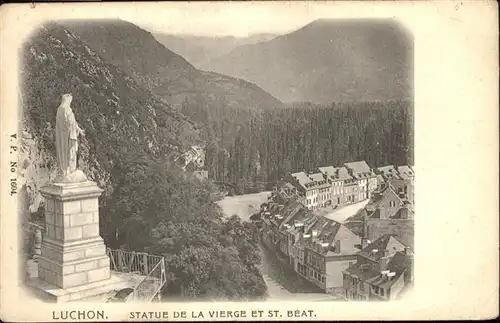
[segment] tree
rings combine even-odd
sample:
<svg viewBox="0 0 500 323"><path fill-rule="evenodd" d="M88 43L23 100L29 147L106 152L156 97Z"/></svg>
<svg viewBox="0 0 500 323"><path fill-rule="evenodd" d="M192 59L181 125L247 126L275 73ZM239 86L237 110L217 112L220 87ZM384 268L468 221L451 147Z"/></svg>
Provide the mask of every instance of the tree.
<svg viewBox="0 0 500 323"><path fill-rule="evenodd" d="M163 293L168 296L195 297L204 297L224 299L250 299L263 296L266 292L266 285L256 266L260 261L255 228L248 223L242 223L235 215L225 222L220 209L211 199L212 190L209 184L185 178L182 171L174 165L149 159L145 157L126 165L121 181L106 204L103 214L112 224L110 230L118 230L118 237L108 234L106 243L126 249L164 256L166 260L167 280Z"/></svg>

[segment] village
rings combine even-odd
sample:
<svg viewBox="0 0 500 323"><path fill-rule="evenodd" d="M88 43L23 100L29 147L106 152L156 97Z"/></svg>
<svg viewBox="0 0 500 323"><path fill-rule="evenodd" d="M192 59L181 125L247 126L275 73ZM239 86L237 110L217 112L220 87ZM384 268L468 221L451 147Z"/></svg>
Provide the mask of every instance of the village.
<svg viewBox="0 0 500 323"><path fill-rule="evenodd" d="M364 161L346 163L339 167L330 166L317 168L316 172L300 172L288 174L277 183L267 202L262 204L259 211L252 215L251 220L260 228L262 241L266 248L273 252L283 265L289 267L298 275L320 288L324 292L346 300L389 300L398 299L413 286L414 230L414 171L411 166L387 166L372 168ZM343 209L353 207L360 207L355 214L345 219L332 217Z"/></svg>

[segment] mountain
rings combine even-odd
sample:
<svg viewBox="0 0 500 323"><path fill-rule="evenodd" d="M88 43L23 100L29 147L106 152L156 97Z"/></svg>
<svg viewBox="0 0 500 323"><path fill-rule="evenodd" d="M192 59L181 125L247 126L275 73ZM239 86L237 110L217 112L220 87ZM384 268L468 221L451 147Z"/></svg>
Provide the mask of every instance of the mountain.
<svg viewBox="0 0 500 323"><path fill-rule="evenodd" d="M69 93L73 95L72 107L78 122L85 132L85 137L81 137L79 145L79 167L109 193L112 189L113 173L120 172L124 160L145 154L162 158L179 155L193 144L200 142L199 131L191 120L172 108L161 98L142 86L120 68L108 62L84 42L77 34L57 23L48 23L40 28L24 45L22 52L21 87L20 97L23 108L23 127L21 161L23 175L22 179L29 189L28 204L35 212L40 199L38 188L54 177L56 168L55 137L54 132L57 108L60 103L62 94Z"/></svg>
<svg viewBox="0 0 500 323"><path fill-rule="evenodd" d="M155 38L166 47L186 58L190 63L197 67L201 66L213 59L228 53L238 46L257 43L270 40L276 37L278 35L270 34L256 34L245 37L221 36L215 37L188 35L178 35L162 33L154 33Z"/></svg>
<svg viewBox="0 0 500 323"><path fill-rule="evenodd" d="M402 26L390 20L337 20L321 19L313 22L293 32L264 42L239 46L229 53L204 64L199 68L244 79L253 82L283 102L298 101L310 101L316 103L324 103L352 101L378 101L411 99L413 95L413 39Z"/></svg>
<svg viewBox="0 0 500 323"><path fill-rule="evenodd" d="M146 31L131 23L120 20L103 20L89 21L67 21L63 22L65 27L73 31L101 56L124 71L139 83L166 100L176 109L181 109L184 101L199 101L200 97L209 108L222 100L227 107L250 111L260 111L264 109L282 106L281 102L252 83L216 73L200 71L179 55L173 52L158 42L151 33Z"/></svg>

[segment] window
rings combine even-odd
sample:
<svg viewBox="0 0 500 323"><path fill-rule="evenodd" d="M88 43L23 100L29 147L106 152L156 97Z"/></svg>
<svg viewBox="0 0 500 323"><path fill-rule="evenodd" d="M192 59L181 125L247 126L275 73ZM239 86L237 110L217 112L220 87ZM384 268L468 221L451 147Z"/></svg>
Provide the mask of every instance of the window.
<svg viewBox="0 0 500 323"><path fill-rule="evenodd" d="M384 289L382 288L380 288L380 295L383 296L384 296Z"/></svg>

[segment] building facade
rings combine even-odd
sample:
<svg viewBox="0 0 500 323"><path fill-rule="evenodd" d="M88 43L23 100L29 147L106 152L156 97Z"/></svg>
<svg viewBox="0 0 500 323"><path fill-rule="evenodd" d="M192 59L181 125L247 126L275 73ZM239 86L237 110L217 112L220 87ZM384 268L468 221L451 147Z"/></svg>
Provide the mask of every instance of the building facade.
<svg viewBox="0 0 500 323"><path fill-rule="evenodd" d="M300 172L288 174L279 182L278 187L289 195L297 195L308 209L313 210L328 206L338 207L369 199L376 190L387 184L391 180L395 181L398 180L402 182L405 194L413 196L413 180L414 174L411 166L401 166L397 167L390 165L373 169L364 161L348 162L340 167L328 166L318 167L317 172L308 173L304 172ZM393 181L393 185L401 185Z"/></svg>
<svg viewBox="0 0 500 323"><path fill-rule="evenodd" d="M406 178L400 175L398 168L391 166L373 170L364 162L347 163L341 167L321 166L316 173L300 172L286 175L273 192L271 201L262 213L262 241L299 275L328 293L340 293L348 299L368 299L387 300L396 298L404 288L409 289L409 270L405 269L410 260L407 247L413 248L413 236L414 220L413 205L408 188L412 179L406 169ZM314 210L328 205L339 206L355 203L365 199L370 199L365 208L352 217L345 225L317 214ZM353 227L350 222L360 224Z"/></svg>
<svg viewBox="0 0 500 323"><path fill-rule="evenodd" d="M330 204L331 188L331 183L325 175L321 173L314 173L299 172L288 174L283 178L283 183L288 183L295 187L297 191L296 191L302 201L307 208L312 210L329 205ZM281 186L285 186L282 183Z"/></svg>
<svg viewBox="0 0 500 323"><path fill-rule="evenodd" d="M345 163L344 165L349 171L352 176L357 180L358 188L358 201L361 201L370 198L371 194L377 187L377 178L375 173L365 161L358 161L356 162Z"/></svg>
<svg viewBox="0 0 500 323"><path fill-rule="evenodd" d="M343 281L345 293L345 297L349 300L377 300L384 301L396 299L401 292L413 281L413 254L410 249L391 235L384 235L372 243L364 247L357 255L356 262L343 271ZM363 245L367 244L364 240Z"/></svg>

